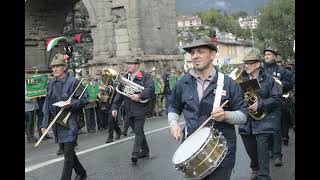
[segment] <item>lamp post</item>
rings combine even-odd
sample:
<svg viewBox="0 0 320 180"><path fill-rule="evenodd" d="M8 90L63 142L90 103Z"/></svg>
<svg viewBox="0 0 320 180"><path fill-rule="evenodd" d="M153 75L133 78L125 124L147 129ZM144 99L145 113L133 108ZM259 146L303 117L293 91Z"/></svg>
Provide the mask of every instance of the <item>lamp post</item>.
<svg viewBox="0 0 320 180"><path fill-rule="evenodd" d="M253 48L254 50L254 43L253 34L252 25L250 25L251 34L252 38Z"/></svg>

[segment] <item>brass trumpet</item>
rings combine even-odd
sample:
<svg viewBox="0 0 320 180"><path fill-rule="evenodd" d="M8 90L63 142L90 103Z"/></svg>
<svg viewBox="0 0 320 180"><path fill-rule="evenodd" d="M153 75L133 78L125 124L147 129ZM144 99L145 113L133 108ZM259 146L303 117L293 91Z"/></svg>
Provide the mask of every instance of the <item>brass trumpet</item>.
<svg viewBox="0 0 320 180"><path fill-rule="evenodd" d="M118 83L116 87L116 91L121 94L125 96L129 97L129 95L134 95L132 94L140 93L144 91L144 87L141 86L125 78L119 74L117 78L117 81ZM140 103L146 103L150 100L148 99L144 100L139 100ZM121 84L125 87L121 90L123 90L123 92L119 90L119 85Z"/></svg>
<svg viewBox="0 0 320 180"><path fill-rule="evenodd" d="M67 127L68 120L71 113L70 111L65 111L66 108L64 107L62 107L52 121L46 129L45 131L39 139L34 145L34 147L37 147L41 142L55 122L56 122L62 113L63 113L67 115L62 119L62 122L58 122L62 125ZM70 101L72 97L75 93L82 83L82 81L86 79L87 78L82 78L76 88L70 96L67 101L69 100ZM84 89L78 99L80 99L85 91L88 85L87 83ZM69 113L64 113L67 112Z"/></svg>

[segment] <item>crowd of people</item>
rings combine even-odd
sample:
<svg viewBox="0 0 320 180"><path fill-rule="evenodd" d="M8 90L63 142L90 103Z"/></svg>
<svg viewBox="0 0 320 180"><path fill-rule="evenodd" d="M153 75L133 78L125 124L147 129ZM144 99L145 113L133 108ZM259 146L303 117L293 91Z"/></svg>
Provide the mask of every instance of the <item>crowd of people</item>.
<svg viewBox="0 0 320 180"><path fill-rule="evenodd" d="M173 138L182 142L196 131L210 115L214 121L207 122L206 126L213 127L223 134L227 142L228 152L218 168L207 175L204 179L229 180L235 164L236 148L236 136L235 125L238 125L240 135L251 162L252 175L251 179L266 180L271 179L269 167L270 157L275 166L283 166L283 158L282 145L289 145L289 129L295 126L294 109L294 70L293 66L284 67L282 58L274 48L265 48L262 52L264 57L262 60L260 51L252 50L243 58L243 68L235 80L223 73L213 64L218 48L209 38L204 36L183 47L185 51L191 54L193 67L186 72L176 68L164 68L164 72L154 66L149 73L140 69L141 59L135 56L127 61L127 72L122 74L124 81L132 82L138 86L142 86L143 90L134 89L134 93L118 93L116 89L117 73L109 68L105 68L97 70L94 77L86 77L89 81L81 88L77 88L81 82L68 71L62 54L55 54L51 64L53 78L49 79L46 97L32 98L25 96L25 130L28 143L34 143L39 140L35 135L35 128L40 138L52 120L64 112L71 114L67 119L67 128L58 123L53 124L54 141L60 145L56 155L64 155L64 165L61 180L70 180L73 168L76 173L76 180L87 179L86 171L75 154L74 148L78 145L77 140L78 134L86 129L86 133L108 130L108 136L105 143L109 143L119 139L122 135L127 137L129 126L135 135L130 161L132 165L137 165L138 160L149 156L149 145L144 133L144 125L146 118L167 115ZM255 91L247 92L240 83L251 80L258 81L260 88ZM179 118L182 113L187 124L182 128L179 124ZM60 101L65 101L65 106L60 107L52 105ZM53 139L47 133L42 140ZM118 89L125 89L127 85L121 84ZM247 96L256 99L249 103ZM227 100L227 104L223 107L219 105ZM223 90L218 92L221 81ZM123 129L119 124L123 120Z"/></svg>

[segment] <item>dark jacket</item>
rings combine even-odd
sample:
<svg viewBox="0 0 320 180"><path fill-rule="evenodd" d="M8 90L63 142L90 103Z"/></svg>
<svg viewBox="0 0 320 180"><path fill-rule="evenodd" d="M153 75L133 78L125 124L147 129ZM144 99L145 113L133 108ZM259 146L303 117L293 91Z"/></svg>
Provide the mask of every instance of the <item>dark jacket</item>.
<svg viewBox="0 0 320 180"><path fill-rule="evenodd" d="M258 81L261 87L261 88L255 92L258 96L258 111L264 112L268 113L263 120L257 120L253 119L249 114L247 117L247 122L243 125L239 125L239 134L255 134L270 133L274 133L278 128L279 121L280 121L278 108L281 103L281 88L275 81L272 76L269 75L264 72L263 68L261 68L258 77ZM244 81L249 80L249 76L245 71L242 73Z"/></svg>
<svg viewBox="0 0 320 180"><path fill-rule="evenodd" d="M272 63L265 63L264 65L264 69L266 73L272 76L277 78L282 82L283 88L283 92L284 94L288 92L293 89L294 81L294 76L292 72L278 65L274 62Z"/></svg>
<svg viewBox="0 0 320 180"><path fill-rule="evenodd" d="M53 119L56 115L59 112L60 108L51 104L61 101L66 101L74 91L77 86L79 82L76 78L71 76L67 71L63 79L59 80L55 78L49 81L47 89L47 95L42 109L44 116L42 122L41 128L45 128L49 125L48 123L49 119ZM68 121L69 129L57 123L53 124L53 128L56 138L56 142L62 143L74 141L78 133L78 127L76 122L78 114L84 107L89 101L89 97L87 92L85 91L79 101L78 98L82 92L83 89L79 87L75 94L72 97L71 101L72 105L70 109L71 113Z"/></svg>
<svg viewBox="0 0 320 180"><path fill-rule="evenodd" d="M124 102L124 110L128 116L128 117L137 116L146 116L152 113L152 101L150 100L146 103L142 103L131 100L130 98L119 93L117 93L111 107L112 110L118 110L123 100ZM155 90L153 80L150 74L143 71L139 71L141 72L141 77L136 76L133 80L133 82L144 87L144 90L140 95L141 100L151 99L154 94ZM123 87L124 86L120 85L119 89L120 91ZM126 74L124 78L128 78L128 74Z"/></svg>
<svg viewBox="0 0 320 180"><path fill-rule="evenodd" d="M200 102L198 97L197 88L196 78L189 73L185 75L182 79L177 82L175 89L173 89L168 110L169 113L173 112L180 115L182 111L186 122L187 130L189 135L193 133L211 114L212 109L215 95L214 91L217 87L218 73L218 69L216 68L216 74L211 82L204 92L203 96ZM224 75L224 85L223 90L226 90L226 95L221 97L221 104L227 100L229 100L228 104L222 108L226 111L234 111L238 110L246 114L247 114L247 105L244 100L244 96L240 87L237 83L228 76ZM224 122L215 122L214 127L223 134L227 141L228 150L227 154L225 158L222 162L219 167L233 167L235 163L236 141L236 134L234 125Z"/></svg>
<svg viewBox="0 0 320 180"><path fill-rule="evenodd" d="M171 93L170 85L169 83L170 77L170 73L166 71L165 71L162 76L162 77L164 84L164 90L163 94L166 95L170 95Z"/></svg>

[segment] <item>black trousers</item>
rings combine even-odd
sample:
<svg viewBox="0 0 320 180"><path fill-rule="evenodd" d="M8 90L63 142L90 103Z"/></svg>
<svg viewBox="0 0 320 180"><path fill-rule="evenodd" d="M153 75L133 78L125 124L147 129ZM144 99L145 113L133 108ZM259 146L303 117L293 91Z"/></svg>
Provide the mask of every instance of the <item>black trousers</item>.
<svg viewBox="0 0 320 180"><path fill-rule="evenodd" d="M113 133L115 130L117 134L120 135L121 135L121 130L118 124L117 119L112 116L111 112L109 113L108 114L108 120L109 130L109 134L108 138L113 139Z"/></svg>
<svg viewBox="0 0 320 180"><path fill-rule="evenodd" d="M285 103L282 109L281 126L281 130L282 138L285 139L289 139L289 130L290 124L292 124L291 116L290 111L291 105L289 103Z"/></svg>
<svg viewBox="0 0 320 180"><path fill-rule="evenodd" d="M132 156L136 156L137 157L140 153L144 154L148 154L149 153L149 149L147 141L144 133L144 129L145 117L129 117L129 121L133 121L134 123L135 138L134 143L132 154Z"/></svg>
<svg viewBox="0 0 320 180"><path fill-rule="evenodd" d="M85 109L86 123L87 127L87 131L94 130L96 130L96 126L95 113L94 108L88 108L90 109Z"/></svg>
<svg viewBox="0 0 320 180"><path fill-rule="evenodd" d="M246 151L249 156L251 161L250 163L250 167L253 171L257 171L258 179L259 180L271 180L270 176L269 163L270 162L268 146L270 141L270 138L272 138L272 134L263 134L251 135L253 134L247 135L242 135L241 133L241 137L243 141Z"/></svg>
<svg viewBox="0 0 320 180"><path fill-rule="evenodd" d="M129 127L133 128L132 129L133 132L135 128L134 127L134 121L129 120L129 119L125 114L124 116L124 127L123 132L126 133L127 133Z"/></svg>
<svg viewBox="0 0 320 180"><path fill-rule="evenodd" d="M34 129L35 115L35 111L27 111L29 112L25 112L25 131L28 138L30 138L34 137Z"/></svg>
<svg viewBox="0 0 320 180"><path fill-rule="evenodd" d="M61 180L71 180L72 172L73 168L75 170L76 174L82 176L86 174L86 171L81 164L74 150L75 142L65 142L67 143L62 143L64 150L64 163Z"/></svg>
<svg viewBox="0 0 320 180"><path fill-rule="evenodd" d="M42 110L44 104L45 98L40 98L36 101L38 102L39 109L38 109L36 114L38 118L37 122L37 126L39 137L39 139L42 135L42 132L40 128L41 124L42 124L43 116L44 116ZM48 123L50 123L49 121Z"/></svg>
<svg viewBox="0 0 320 180"><path fill-rule="evenodd" d="M108 114L107 110L102 110L98 107L97 109L96 107L97 115L97 121L98 129L107 129L108 123Z"/></svg>
<svg viewBox="0 0 320 180"><path fill-rule="evenodd" d="M230 180L231 174L233 168L221 167L219 167L214 170L214 171L204 178L201 180Z"/></svg>

